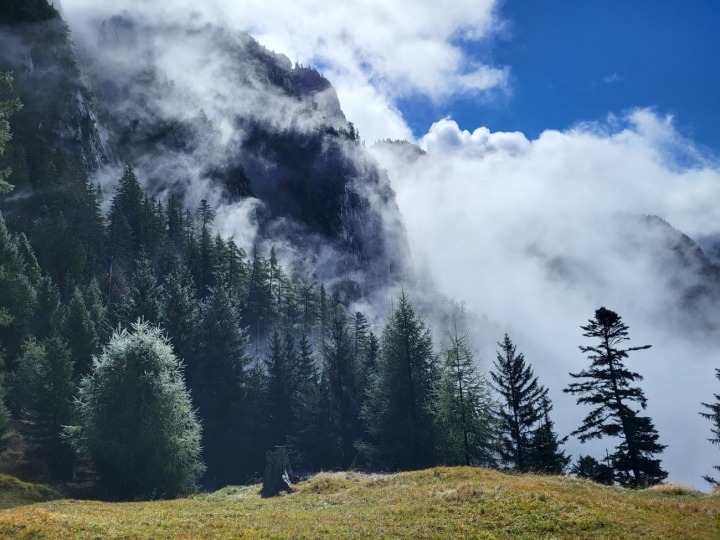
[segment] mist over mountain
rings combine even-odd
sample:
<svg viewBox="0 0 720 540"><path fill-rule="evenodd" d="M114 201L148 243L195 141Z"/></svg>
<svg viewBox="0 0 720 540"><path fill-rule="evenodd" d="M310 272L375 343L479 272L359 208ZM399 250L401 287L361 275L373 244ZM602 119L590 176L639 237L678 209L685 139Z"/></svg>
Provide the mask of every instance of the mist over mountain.
<svg viewBox="0 0 720 540"><path fill-rule="evenodd" d="M28 208L39 209L54 197L47 168L59 148L77 160L92 183L99 185L106 212L126 163L133 167L145 192L165 203L176 197L192 215L205 199L215 214L215 229L250 254L256 245L265 254L272 248L289 272L312 276L344 305L364 310L375 323L386 314L392 292L401 281L419 303L439 343L445 336L450 308L443 294L468 304L478 362L487 372L502 334L510 331L551 390L562 435L576 429L580 414L573 399L560 393L569 373L585 362L576 349L582 338L579 328L601 304L618 311L630 325L634 341L655 345L636 369L645 375L650 415L656 417L670 474L697 485L714 459L713 448L705 444L688 464L686 441L706 442L708 425L697 415L700 399L711 399L716 346L720 343L720 272L716 236L720 226L704 223L686 234L677 228L690 224L698 200L711 198L714 164L699 157L640 110L619 129L580 126L567 132L548 132L531 142L522 133L461 132L450 118L438 122L419 142L385 141L366 147L357 128L346 118L334 86L315 68L298 65L281 53L270 51L247 33L197 15L162 18L153 12L100 6L76 16L72 28L50 12L18 13L0 31L0 70L15 73L15 91L25 106L12 120L14 139L26 152L21 159L10 146L4 160L14 169L16 190L1 204L10 224L18 231L34 226ZM583 446L571 440L569 452L602 454L607 443ZM671 196L683 175L696 181L686 198ZM623 151L637 158L619 173L613 159ZM637 189L623 175L643 179ZM589 151L602 144L604 153Z"/></svg>

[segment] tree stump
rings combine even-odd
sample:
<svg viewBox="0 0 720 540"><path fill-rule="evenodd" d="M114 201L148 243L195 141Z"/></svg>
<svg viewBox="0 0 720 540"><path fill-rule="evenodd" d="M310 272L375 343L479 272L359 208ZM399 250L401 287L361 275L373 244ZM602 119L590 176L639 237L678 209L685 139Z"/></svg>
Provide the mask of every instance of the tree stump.
<svg viewBox="0 0 720 540"><path fill-rule="evenodd" d="M290 463L286 448L283 445L273 450L269 450L266 454L266 466L262 489L260 493L262 497L271 497L276 496L282 492L292 492L292 484L295 480Z"/></svg>

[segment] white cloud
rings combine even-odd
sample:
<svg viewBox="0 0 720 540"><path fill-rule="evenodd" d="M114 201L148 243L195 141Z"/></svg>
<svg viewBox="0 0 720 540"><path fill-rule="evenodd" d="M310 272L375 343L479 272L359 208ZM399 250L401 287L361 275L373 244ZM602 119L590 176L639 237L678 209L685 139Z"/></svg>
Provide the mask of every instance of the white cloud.
<svg viewBox="0 0 720 540"><path fill-rule="evenodd" d="M672 119L639 109L622 118L610 117L606 123L582 124L563 132L547 131L531 142L521 133L492 133L486 128L464 131L451 118L436 122L419 143L429 154L413 163L395 160L385 147L376 152L382 166L388 168L416 258L427 266L442 293L466 301L470 308L508 331L544 383L551 388L559 431L566 434L578 427L587 410L561 391L570 381L568 374L588 364L576 347L584 342L580 328L602 304L618 312L630 327L631 345L653 344L652 349L631 354L628 365L646 377L643 383L662 443L670 445L662 457L672 479L707 488L701 479L717 462L717 449L708 444L709 424L697 414L702 400L709 401L718 390L712 369L717 366L717 341L708 334L685 335L689 330L678 326L677 282L684 273L656 261L657 252L634 245L638 238L649 246L666 240L662 229L638 234L639 225L627 215L658 214L692 237L716 233L720 222L720 164L703 156L674 130ZM570 452L601 456L615 445L606 441L587 446L571 440ZM478 344L485 369L490 369L496 344L486 340ZM708 312L707 316L718 322L718 314Z"/></svg>
<svg viewBox="0 0 720 540"><path fill-rule="evenodd" d="M394 104L398 98L419 95L435 100L460 95L484 96L489 92L506 89L509 69L483 64L468 56L461 44L468 40L485 40L502 30L503 25L496 15L497 0L461 0L445 3L428 0L375 0L332 3L309 0L289 2L274 0L251 0L242 2L219 0L199 3L185 0L157 3L140 0L123 0L107 3L90 0L63 0L64 13L73 25L90 16L108 16L126 9L167 21L199 19L225 24L250 31L262 44L303 64L319 67L336 86L346 116L357 125L363 137L370 141L385 138L411 137L411 133Z"/></svg>

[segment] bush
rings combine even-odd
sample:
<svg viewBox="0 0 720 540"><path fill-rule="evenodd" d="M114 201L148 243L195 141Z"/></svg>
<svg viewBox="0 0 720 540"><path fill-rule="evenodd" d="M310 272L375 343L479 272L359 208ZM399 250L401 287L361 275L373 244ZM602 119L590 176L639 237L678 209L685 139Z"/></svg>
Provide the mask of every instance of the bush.
<svg viewBox="0 0 720 540"><path fill-rule="evenodd" d="M91 461L100 477L100 487L110 496L122 498L171 497L194 490L204 467L200 459L200 426L192 407L179 362L160 330L144 322L137 322L130 331L116 332L99 357L94 359L92 373L82 380L75 408L78 424L65 430L76 450Z"/></svg>

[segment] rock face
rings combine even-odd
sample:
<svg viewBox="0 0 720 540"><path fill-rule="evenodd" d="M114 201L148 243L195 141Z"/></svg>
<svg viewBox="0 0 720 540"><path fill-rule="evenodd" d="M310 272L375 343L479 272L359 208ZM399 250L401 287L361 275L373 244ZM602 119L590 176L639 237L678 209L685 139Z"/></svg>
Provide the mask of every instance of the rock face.
<svg viewBox="0 0 720 540"><path fill-rule="evenodd" d="M158 23L124 15L97 22L84 35L88 41L79 45L78 65L96 100L98 116L120 161L134 166L147 187L154 195L175 194L193 211L201 199L208 199L217 209L252 196L260 201L255 218L261 239L284 246L286 254L322 281L334 283L341 293L355 298L369 290L408 275L406 238L389 180L366 151L351 123L344 118L334 87L314 69L293 65L288 58L266 50L247 34L209 25Z"/></svg>
<svg viewBox="0 0 720 540"><path fill-rule="evenodd" d="M47 151L58 147L80 160L86 171L92 172L113 161L112 153L100 132L90 93L82 82L75 62L67 25L57 16L48 20L37 22L22 22L0 26L0 70L13 72L15 93L19 96L24 107L12 120L14 137L23 143L27 162L32 177L37 177L42 171L34 170L43 166L48 160Z"/></svg>

